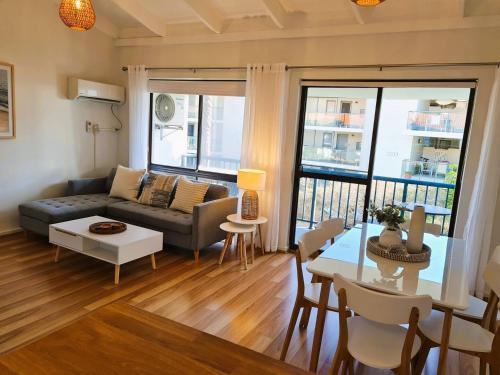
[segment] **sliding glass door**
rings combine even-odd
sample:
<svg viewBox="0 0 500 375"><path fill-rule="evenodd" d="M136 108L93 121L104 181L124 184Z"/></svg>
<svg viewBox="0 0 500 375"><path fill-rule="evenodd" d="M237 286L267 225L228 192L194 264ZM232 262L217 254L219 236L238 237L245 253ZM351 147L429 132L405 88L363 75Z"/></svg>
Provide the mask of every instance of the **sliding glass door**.
<svg viewBox="0 0 500 375"><path fill-rule="evenodd" d="M302 102L297 149L290 243L294 245L303 232L313 228L316 223L331 217L342 217L348 228L362 221L374 221L368 215L366 210L371 203L380 206L387 204L404 205L408 217L415 203L426 204L427 221L440 224L443 234L452 234L457 206L473 98L474 94L474 82L340 82L324 83L306 82L302 88Z"/></svg>

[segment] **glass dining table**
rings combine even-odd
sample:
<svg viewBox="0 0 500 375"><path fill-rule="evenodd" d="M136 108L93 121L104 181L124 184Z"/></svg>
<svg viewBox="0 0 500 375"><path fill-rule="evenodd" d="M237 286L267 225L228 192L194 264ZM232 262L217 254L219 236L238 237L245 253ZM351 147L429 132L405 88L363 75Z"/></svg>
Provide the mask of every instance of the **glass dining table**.
<svg viewBox="0 0 500 375"><path fill-rule="evenodd" d="M465 244L464 240L443 236L435 236L431 234L424 234L424 241L431 249L431 256L429 261L421 263L412 263L396 261L383 258L373 254L367 250L367 242L368 238L379 235L384 226L376 224L361 223L350 229L307 266L307 270L318 277L322 283L310 364L310 371L316 372L326 316L328 298L334 274L338 274L359 285L376 291L399 295L430 295L434 305L445 313L439 359L438 374L445 374L449 337L451 326L453 309L464 310L468 308L468 281L465 257Z"/></svg>

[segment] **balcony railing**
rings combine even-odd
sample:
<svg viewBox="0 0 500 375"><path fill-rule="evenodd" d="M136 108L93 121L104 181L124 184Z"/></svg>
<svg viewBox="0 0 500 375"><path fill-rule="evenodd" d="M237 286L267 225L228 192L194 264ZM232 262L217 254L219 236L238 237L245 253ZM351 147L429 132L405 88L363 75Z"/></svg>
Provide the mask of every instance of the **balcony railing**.
<svg viewBox="0 0 500 375"><path fill-rule="evenodd" d="M307 146L303 146L303 152L302 159L307 165L307 161L314 162L329 163L347 165L358 166L360 163L360 151L352 151L336 149L329 147Z"/></svg>
<svg viewBox="0 0 500 375"><path fill-rule="evenodd" d="M348 128L359 129L363 129L365 121L365 114L339 113L311 112L306 113L305 126L314 126L333 127Z"/></svg>
<svg viewBox="0 0 500 375"><path fill-rule="evenodd" d="M344 218L347 228L351 227L362 220L366 187L359 184L310 178L300 179L297 213L297 222L311 228L317 223L332 217ZM372 185L371 200L376 206L381 207L387 204L396 204L402 202L413 202L451 209L453 202L455 188L454 184L413 180L409 179L374 176ZM441 225L441 233L448 235L450 216L436 215L427 215L427 221ZM405 217L410 218L410 213L406 212ZM374 221L370 217L368 221Z"/></svg>
<svg viewBox="0 0 500 375"><path fill-rule="evenodd" d="M422 131L456 133L463 133L465 128L466 112L434 112L410 111L408 114L408 118L407 127L409 130Z"/></svg>
<svg viewBox="0 0 500 375"><path fill-rule="evenodd" d="M203 164L203 169L206 170L229 171L238 171L240 164L240 159L235 159L219 157L211 157L203 156L201 159L201 164ZM184 154L182 157L181 167L185 168L189 168L193 169L196 168L197 158L196 154Z"/></svg>

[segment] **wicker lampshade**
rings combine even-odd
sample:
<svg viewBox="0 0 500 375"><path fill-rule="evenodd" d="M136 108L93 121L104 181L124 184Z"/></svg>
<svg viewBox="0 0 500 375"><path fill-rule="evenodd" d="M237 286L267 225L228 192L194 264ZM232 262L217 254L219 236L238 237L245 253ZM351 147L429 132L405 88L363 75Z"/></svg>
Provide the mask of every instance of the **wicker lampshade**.
<svg viewBox="0 0 500 375"><path fill-rule="evenodd" d="M91 0L62 0L59 9L59 15L64 24L72 29L79 31L85 31L91 29L95 23L96 17L94 9Z"/></svg>
<svg viewBox="0 0 500 375"><path fill-rule="evenodd" d="M351 1L360 6L369 7L376 6L386 0L351 0Z"/></svg>

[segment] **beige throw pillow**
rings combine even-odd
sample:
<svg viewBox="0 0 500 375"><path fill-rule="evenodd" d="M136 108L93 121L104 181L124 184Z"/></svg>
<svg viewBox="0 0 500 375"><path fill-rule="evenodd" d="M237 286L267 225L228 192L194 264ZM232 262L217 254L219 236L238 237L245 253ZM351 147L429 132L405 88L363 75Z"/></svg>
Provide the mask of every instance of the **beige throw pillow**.
<svg viewBox="0 0 500 375"><path fill-rule="evenodd" d="M117 169L109 195L113 197L121 198L132 201L137 201L137 197L141 182L144 175L146 171L144 169L138 170L131 169L119 165Z"/></svg>
<svg viewBox="0 0 500 375"><path fill-rule="evenodd" d="M141 194L138 200L139 203L156 207L167 208L178 176L159 174L150 172Z"/></svg>
<svg viewBox="0 0 500 375"><path fill-rule="evenodd" d="M209 183L201 183L188 181L187 179L181 177L178 182L174 200L171 205L170 208L174 209L188 213L193 213L194 206L203 202L204 198L209 187Z"/></svg>

